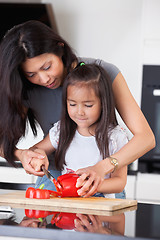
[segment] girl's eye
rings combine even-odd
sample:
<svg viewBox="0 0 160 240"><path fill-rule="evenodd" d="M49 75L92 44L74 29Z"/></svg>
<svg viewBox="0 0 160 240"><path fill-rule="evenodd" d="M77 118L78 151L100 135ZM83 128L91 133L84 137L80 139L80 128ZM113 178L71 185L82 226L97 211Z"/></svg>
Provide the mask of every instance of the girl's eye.
<svg viewBox="0 0 160 240"><path fill-rule="evenodd" d="M70 104L72 103L68 104L71 106L76 106L76 104L72 104L74 103Z"/></svg>
<svg viewBox="0 0 160 240"><path fill-rule="evenodd" d="M86 104L85 106L89 108L90 108L94 105L90 105Z"/></svg>

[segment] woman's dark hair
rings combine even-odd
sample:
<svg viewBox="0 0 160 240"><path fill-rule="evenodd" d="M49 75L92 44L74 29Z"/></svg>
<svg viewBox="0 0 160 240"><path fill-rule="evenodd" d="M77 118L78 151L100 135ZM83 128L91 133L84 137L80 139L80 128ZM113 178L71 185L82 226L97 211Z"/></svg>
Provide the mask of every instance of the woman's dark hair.
<svg viewBox="0 0 160 240"><path fill-rule="evenodd" d="M67 42L65 41L50 28L46 25L38 21L32 20L16 26L7 32L0 44L0 150L6 160L14 166L16 158L14 154L15 147L21 137L25 135L26 125L27 118L29 120L34 136L37 133L34 115L31 109L27 110L24 106L24 100L27 99L27 93L37 86L28 81L21 70L21 65L26 59L35 57L45 53L52 53L61 58L68 73L70 71L72 63L77 59Z"/></svg>
<svg viewBox="0 0 160 240"><path fill-rule="evenodd" d="M109 155L108 143L109 137L109 131L117 125L115 110L115 106L114 99L112 91L112 84L107 73L103 68L98 65L94 64L88 64L77 67L73 71L69 73L64 82L63 88L62 105L62 113L60 125L60 131L59 144L55 156L56 165L58 169L63 169L63 165L65 164L65 154L75 134L77 126L75 122L69 117L67 109L67 90L68 86L73 86L84 87L84 86L88 88L93 89L96 95L101 101L101 113L99 118L97 122L97 126L95 132L95 136L98 147L101 155L105 158Z"/></svg>

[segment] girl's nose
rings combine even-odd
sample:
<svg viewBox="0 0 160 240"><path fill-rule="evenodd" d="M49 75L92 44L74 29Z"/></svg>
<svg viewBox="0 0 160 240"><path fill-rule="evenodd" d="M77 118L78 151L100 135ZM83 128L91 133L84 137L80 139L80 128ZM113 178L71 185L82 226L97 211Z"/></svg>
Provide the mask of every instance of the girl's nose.
<svg viewBox="0 0 160 240"><path fill-rule="evenodd" d="M80 115L84 115L84 111L83 107L79 106L78 109L78 114Z"/></svg>

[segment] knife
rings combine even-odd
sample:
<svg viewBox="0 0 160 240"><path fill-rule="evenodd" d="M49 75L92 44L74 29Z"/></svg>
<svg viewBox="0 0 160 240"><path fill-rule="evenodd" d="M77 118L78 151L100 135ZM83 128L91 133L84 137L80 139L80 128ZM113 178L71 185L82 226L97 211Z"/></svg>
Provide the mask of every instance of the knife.
<svg viewBox="0 0 160 240"><path fill-rule="evenodd" d="M44 165L42 165L42 169L44 173L51 182L54 183L55 187L58 186L56 187L62 188L62 187L56 180L48 170L47 171Z"/></svg>
<svg viewBox="0 0 160 240"><path fill-rule="evenodd" d="M44 173L51 182L53 182L54 178L55 179L51 174L50 172L46 170L45 166L43 164L42 169Z"/></svg>

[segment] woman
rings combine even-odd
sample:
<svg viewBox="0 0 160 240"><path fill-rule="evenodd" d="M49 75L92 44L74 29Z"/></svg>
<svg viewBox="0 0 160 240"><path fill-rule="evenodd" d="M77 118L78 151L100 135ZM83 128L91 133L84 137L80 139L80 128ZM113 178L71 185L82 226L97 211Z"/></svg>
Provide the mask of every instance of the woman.
<svg viewBox="0 0 160 240"><path fill-rule="evenodd" d="M36 134L36 120L40 124L45 136L54 123L58 121L60 117L61 105L61 93L64 79L69 72L81 61L88 63L97 63L106 69L109 74L112 81L112 86L117 110L128 128L133 134L133 138L119 151L104 161L103 160L92 167L76 171L81 175L77 184L78 187L85 181L82 190L89 193L90 185L93 189L100 182L104 175L113 171L116 167L120 168L131 163L138 158L150 150L155 146L155 138L145 118L130 92L124 79L118 68L111 64L100 60L92 59L77 58L67 43L61 37L54 33L52 29L41 23L36 21L29 21L14 27L6 34L1 43L0 48L0 113L1 117L0 122L0 136L1 154L9 162L13 165L15 165L14 161L22 159L21 154L25 154L26 157L22 164L27 173L34 174L38 176L43 176L42 172L35 171L30 164L32 157L36 157L43 158L43 154L38 153L30 150L23 151L16 149L16 145L21 137L25 135L26 125L27 118L29 120L34 134ZM54 174L58 175L55 170Z"/></svg>

